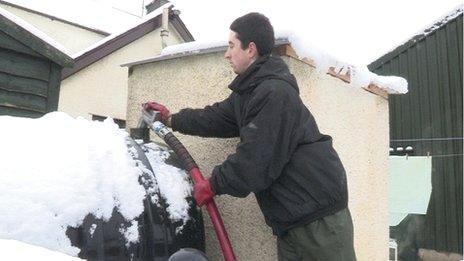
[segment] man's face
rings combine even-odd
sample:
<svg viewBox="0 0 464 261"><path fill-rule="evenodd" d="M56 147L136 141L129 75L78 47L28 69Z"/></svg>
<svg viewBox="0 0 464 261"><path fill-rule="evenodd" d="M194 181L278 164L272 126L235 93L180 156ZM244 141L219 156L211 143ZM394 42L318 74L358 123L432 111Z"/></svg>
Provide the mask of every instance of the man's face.
<svg viewBox="0 0 464 261"><path fill-rule="evenodd" d="M253 63L256 58L256 50L253 50L253 47L250 48L250 45L255 43L250 43L248 47L244 50L242 49L240 40L237 37L235 32L230 31L228 44L228 48L225 54L225 57L229 62L233 70L237 74L241 74Z"/></svg>

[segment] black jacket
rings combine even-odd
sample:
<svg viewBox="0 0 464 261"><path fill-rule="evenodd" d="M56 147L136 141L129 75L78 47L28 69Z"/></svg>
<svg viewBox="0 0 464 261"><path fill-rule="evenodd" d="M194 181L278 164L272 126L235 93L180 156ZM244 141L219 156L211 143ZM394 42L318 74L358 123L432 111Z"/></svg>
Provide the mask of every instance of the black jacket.
<svg viewBox="0 0 464 261"><path fill-rule="evenodd" d="M274 234L281 236L290 228L307 223L334 213L346 207L348 202L346 175L341 162L332 145L331 137L320 133L315 120L300 98L296 80L282 59L276 57L264 56L255 61L243 74L237 76L229 86L233 92L227 99L201 109L184 109L172 116L172 129L183 133L207 137L241 137L235 153L231 155L220 165L215 167L211 179L211 185L216 194L227 194L238 197L246 197L250 192L254 192L267 224L272 227Z"/></svg>

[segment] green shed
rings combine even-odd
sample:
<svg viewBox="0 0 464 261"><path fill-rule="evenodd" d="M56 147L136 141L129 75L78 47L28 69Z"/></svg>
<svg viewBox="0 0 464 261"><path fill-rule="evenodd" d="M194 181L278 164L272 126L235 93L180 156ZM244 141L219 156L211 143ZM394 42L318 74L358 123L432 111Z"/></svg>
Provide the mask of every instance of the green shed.
<svg viewBox="0 0 464 261"><path fill-rule="evenodd" d="M60 45L56 43L45 34L18 17L0 8L0 115L6 115L28 117L36 118L57 109L61 77L61 71L63 67L73 67L73 60Z"/></svg>
<svg viewBox="0 0 464 261"><path fill-rule="evenodd" d="M407 154L414 156L430 156L432 161L432 191L423 227L416 235L417 247L445 252L463 253L463 66L463 6L453 11L420 34L416 35L407 42L376 60L368 66L371 72L381 75L398 75L407 79L409 86L409 94L399 96L391 95L389 99L390 117L390 141L391 153L398 155L405 154L403 148L407 148Z"/></svg>

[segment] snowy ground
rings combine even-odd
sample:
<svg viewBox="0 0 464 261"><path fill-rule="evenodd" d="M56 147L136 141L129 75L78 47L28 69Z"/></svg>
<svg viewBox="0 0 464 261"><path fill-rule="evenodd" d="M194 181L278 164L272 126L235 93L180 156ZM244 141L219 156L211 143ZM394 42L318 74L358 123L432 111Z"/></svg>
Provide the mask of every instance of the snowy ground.
<svg viewBox="0 0 464 261"><path fill-rule="evenodd" d="M49 250L45 248L32 245L20 242L21 241L0 239L0 260L8 260L25 261L36 260L59 261L82 261L82 259L57 252Z"/></svg>

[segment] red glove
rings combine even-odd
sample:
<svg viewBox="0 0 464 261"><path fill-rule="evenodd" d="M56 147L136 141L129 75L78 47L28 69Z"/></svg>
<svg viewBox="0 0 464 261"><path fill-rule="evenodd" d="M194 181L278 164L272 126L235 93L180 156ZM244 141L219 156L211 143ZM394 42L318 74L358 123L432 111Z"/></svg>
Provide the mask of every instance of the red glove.
<svg viewBox="0 0 464 261"><path fill-rule="evenodd" d="M210 185L210 184L209 180L203 180L201 181L196 183L193 188L193 194L198 206L202 206L208 203L212 200L215 195Z"/></svg>
<svg viewBox="0 0 464 261"><path fill-rule="evenodd" d="M153 111L158 111L160 116L161 122L164 122L162 123L166 124L168 120L171 115L169 110L163 105L156 102L148 102L144 104L143 103L143 108L147 110L148 109L155 110Z"/></svg>

